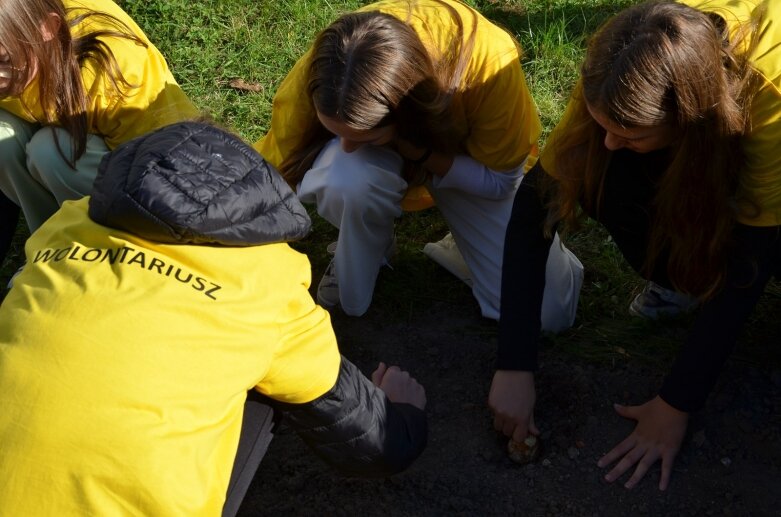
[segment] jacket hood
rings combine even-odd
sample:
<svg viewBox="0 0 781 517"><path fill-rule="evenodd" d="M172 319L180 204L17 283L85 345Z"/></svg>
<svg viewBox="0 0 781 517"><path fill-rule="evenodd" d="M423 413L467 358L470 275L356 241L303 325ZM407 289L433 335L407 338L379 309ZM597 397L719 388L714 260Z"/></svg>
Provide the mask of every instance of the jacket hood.
<svg viewBox="0 0 781 517"><path fill-rule="evenodd" d="M280 174L251 147L232 134L210 125L196 122L181 122L165 127L122 144L102 158L89 203L89 216L97 223L126 231L155 242L181 244L206 244L232 246L248 246L301 239L308 233L311 223L306 211Z"/></svg>

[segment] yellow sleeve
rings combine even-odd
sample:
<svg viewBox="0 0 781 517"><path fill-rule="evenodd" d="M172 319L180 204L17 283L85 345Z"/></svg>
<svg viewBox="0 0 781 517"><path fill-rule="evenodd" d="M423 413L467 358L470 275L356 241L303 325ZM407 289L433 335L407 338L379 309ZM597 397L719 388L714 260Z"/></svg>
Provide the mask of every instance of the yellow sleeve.
<svg viewBox="0 0 781 517"><path fill-rule="evenodd" d="M271 125L267 134L254 144L254 148L268 161L274 166L279 168L281 164L299 144L302 138L312 126L318 123L316 114L310 97L307 93L307 85L311 48L298 60L280 85L273 99Z"/></svg>
<svg viewBox="0 0 781 517"><path fill-rule="evenodd" d="M337 379L341 358L327 311L312 303L312 310L299 318L286 324L282 330L282 337L277 354L274 358L266 375L256 387L259 391L275 399L289 403L304 403L318 398L333 387Z"/></svg>
<svg viewBox="0 0 781 517"><path fill-rule="evenodd" d="M285 269L289 272L295 269L291 279L280 283L277 288L286 290L289 294L286 306L281 312L278 325L278 342L275 346L275 352L266 373L257 385L256 389L272 398L284 402L298 404L308 402L321 396L333 387L337 379L341 361L341 357L328 312L315 303L308 290L311 274L309 262L305 257L301 256L300 264L293 268L293 258Z"/></svg>
<svg viewBox="0 0 781 517"><path fill-rule="evenodd" d="M517 167L534 150L541 131L541 125L535 104L528 89L517 51L504 59L501 68L487 77L483 84L475 85L473 92L464 92L469 134L465 142L466 150L470 156L492 169L501 171Z"/></svg>
<svg viewBox="0 0 781 517"><path fill-rule="evenodd" d="M772 226L781 225L781 153L779 153L779 142L781 142L781 93L771 82L767 82L754 98L752 106L751 132L743 138L742 143L746 161L740 176L738 198L742 202L746 198L757 206L748 205L737 217L742 223L755 226ZM760 210L757 215L756 208Z"/></svg>
<svg viewBox="0 0 781 517"><path fill-rule="evenodd" d="M781 28L775 19L781 10L781 0L765 0L761 2L746 2L740 5L753 16L758 14L757 9L766 9L762 26L756 29L760 35L751 57L752 65L762 82L752 102L751 109L751 127L749 133L743 137L742 143L746 162L739 179L738 202L749 201L749 206L739 212L738 218L741 223L756 226L772 226L781 225L781 155L779 151L781 139L781 39Z"/></svg>
<svg viewBox="0 0 781 517"><path fill-rule="evenodd" d="M118 93L103 74L95 78L94 70L85 71L84 76L86 86L88 78L93 78L89 90L94 120L92 132L102 135L105 139L107 146L112 149L124 142L153 130L172 123L196 118L200 113L176 82L160 52L150 44L147 49L130 40L119 38L105 38L113 53L124 78L132 86L128 87L122 85L123 94Z"/></svg>

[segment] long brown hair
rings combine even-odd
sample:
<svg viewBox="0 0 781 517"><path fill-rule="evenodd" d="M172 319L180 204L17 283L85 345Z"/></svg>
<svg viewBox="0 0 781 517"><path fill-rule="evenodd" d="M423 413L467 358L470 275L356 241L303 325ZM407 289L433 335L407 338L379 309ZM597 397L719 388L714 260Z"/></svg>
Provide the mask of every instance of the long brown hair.
<svg viewBox="0 0 781 517"><path fill-rule="evenodd" d="M110 48L101 38L112 37L126 38L142 46L148 46L127 25L109 14L75 8L66 10L61 0L0 0L0 43L7 51L11 60L12 74L9 86L0 92L0 98L20 95L31 79L30 74L34 68L38 85L38 99L46 120L41 122L47 125L64 127L73 139L73 161L69 160L71 167L85 151L92 114L88 112L88 93L82 81L81 68L89 61L94 62L98 74L104 73L113 88L121 95L134 86L126 81ZM72 29L90 18L100 19L107 28L74 35ZM58 31L47 41L41 31L41 26L47 26L52 14L60 19Z"/></svg>
<svg viewBox="0 0 781 517"><path fill-rule="evenodd" d="M622 127L631 128L667 126L677 136L670 150L671 162L661 176L653 206L654 216L644 270L649 275L662 255L668 256L666 265L668 276L677 290L704 298L710 297L723 282L727 250L736 217L735 193L740 170L744 160L740 141L750 125L749 110L754 84L746 50L738 52L735 47L749 34L747 30L731 40L725 20L681 4L669 2L650 2L628 8L611 19L591 38L581 72L580 112L573 114L574 124L556 144L556 195L549 211L548 228L557 220L573 223L579 216L577 203L582 202L587 213L599 213L604 179L611 154L604 144L605 132L588 113L587 105Z"/></svg>
<svg viewBox="0 0 781 517"><path fill-rule="evenodd" d="M355 130L367 130L395 124L399 137L441 152L454 152L460 144L450 121L453 97L460 85L474 45L476 20L471 33L465 37L463 21L456 10L446 3L436 0L453 20L456 31L446 52L433 58L410 24L393 16L374 11L350 13L339 18L318 35L313 46L307 87L308 100L319 113L339 120ZM279 167L290 185L298 184L323 146L333 135L315 121L305 135L300 146ZM421 183L426 179L422 168L405 167L405 179L411 183ZM408 11L412 17L413 3Z"/></svg>

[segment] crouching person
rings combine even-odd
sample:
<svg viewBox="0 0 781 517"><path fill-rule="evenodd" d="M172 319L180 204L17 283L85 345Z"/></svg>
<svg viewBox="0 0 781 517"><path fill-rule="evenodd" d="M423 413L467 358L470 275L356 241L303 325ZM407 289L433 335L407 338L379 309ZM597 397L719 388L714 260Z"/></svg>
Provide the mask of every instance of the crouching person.
<svg viewBox="0 0 781 517"><path fill-rule="evenodd" d="M310 267L308 260L285 243L305 235L311 225L306 212L278 174L253 149L226 132L206 124L187 122L171 125L121 145L104 158L90 198L68 202L31 237L26 246L27 264L0 307L0 506L4 515L217 515L234 512L246 486L236 490L231 471L255 472L238 438L263 443L257 429L246 429L255 420L244 418L248 389L258 392L289 417L289 423L322 458L348 474L382 477L405 469L424 449L427 434L424 389L405 372L381 363L371 382L340 354L327 312L314 303L309 293Z"/></svg>

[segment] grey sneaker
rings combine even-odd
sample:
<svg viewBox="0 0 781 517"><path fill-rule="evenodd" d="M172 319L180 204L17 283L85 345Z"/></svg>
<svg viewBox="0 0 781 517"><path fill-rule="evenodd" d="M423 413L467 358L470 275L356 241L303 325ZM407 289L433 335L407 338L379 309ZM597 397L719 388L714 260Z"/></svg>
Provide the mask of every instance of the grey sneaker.
<svg viewBox="0 0 781 517"><path fill-rule="evenodd" d="M628 311L633 315L650 319L657 319L662 316L673 316L688 312L694 309L699 305L699 301L695 298L663 287L653 282L649 281L641 293L637 295L631 303Z"/></svg>
<svg viewBox="0 0 781 517"><path fill-rule="evenodd" d="M318 304L326 308L331 308L339 305L339 291L335 264L333 258L326 269L318 285L317 294L317 300ZM382 265L392 267L391 262L397 251L397 247L396 236L394 235L391 242L385 252ZM337 242L332 242L327 246L326 250L329 255L335 255Z"/></svg>

